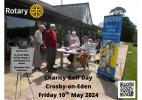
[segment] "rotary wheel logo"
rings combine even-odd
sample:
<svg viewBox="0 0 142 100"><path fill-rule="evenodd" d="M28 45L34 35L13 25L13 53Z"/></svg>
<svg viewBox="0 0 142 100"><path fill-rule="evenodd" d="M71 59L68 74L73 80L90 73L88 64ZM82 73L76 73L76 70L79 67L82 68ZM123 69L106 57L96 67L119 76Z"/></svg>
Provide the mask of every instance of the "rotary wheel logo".
<svg viewBox="0 0 142 100"><path fill-rule="evenodd" d="M41 5L37 4L33 4L30 8L30 12L29 10L31 16L34 18L39 18L43 15L44 11L43 7Z"/></svg>

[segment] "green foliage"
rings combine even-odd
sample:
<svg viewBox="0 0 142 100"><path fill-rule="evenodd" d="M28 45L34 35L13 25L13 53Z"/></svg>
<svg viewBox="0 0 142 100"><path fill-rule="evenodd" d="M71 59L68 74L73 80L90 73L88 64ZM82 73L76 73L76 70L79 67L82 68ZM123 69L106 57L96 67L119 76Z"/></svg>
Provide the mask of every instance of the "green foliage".
<svg viewBox="0 0 142 100"><path fill-rule="evenodd" d="M136 46L137 46L137 31L133 36L133 45Z"/></svg>
<svg viewBox="0 0 142 100"><path fill-rule="evenodd" d="M134 34L137 34L137 30L135 25L130 21L129 17L123 17L122 27L121 40L122 41L129 42L133 42L134 39L133 38Z"/></svg>
<svg viewBox="0 0 142 100"><path fill-rule="evenodd" d="M95 39L102 39L103 32L100 30L99 29L95 35Z"/></svg>
<svg viewBox="0 0 142 100"><path fill-rule="evenodd" d="M65 27L61 26L60 25L60 29L58 29L58 32L57 36L59 44L63 45L62 44L62 42L64 38L64 35L66 31L65 32Z"/></svg>
<svg viewBox="0 0 142 100"><path fill-rule="evenodd" d="M116 7L110 11L110 14L113 15L122 15L123 17L122 27L121 38L120 40L126 42L134 42L135 47L137 44L137 32L136 25L133 24L129 18L130 17L124 17L126 12L126 10L124 8L120 7Z"/></svg>

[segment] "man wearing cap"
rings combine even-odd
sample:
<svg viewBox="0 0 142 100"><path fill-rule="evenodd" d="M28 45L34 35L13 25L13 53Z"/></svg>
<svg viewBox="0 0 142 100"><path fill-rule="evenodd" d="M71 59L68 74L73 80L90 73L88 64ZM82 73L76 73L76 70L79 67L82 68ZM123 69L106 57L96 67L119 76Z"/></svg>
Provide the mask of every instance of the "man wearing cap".
<svg viewBox="0 0 142 100"><path fill-rule="evenodd" d="M34 46L35 50L34 55L34 65L35 69L34 67L35 71L37 68L37 70L40 69L41 60L40 55L40 47L42 43L43 45L42 36L42 32L46 29L44 25L39 25L39 26L34 35Z"/></svg>
<svg viewBox="0 0 142 100"><path fill-rule="evenodd" d="M57 38L55 28L55 24L50 24L49 30L46 31L44 37L44 42L46 46L47 50L47 68L48 72L54 72L55 71L55 67L54 69L53 67L55 63L56 55Z"/></svg>

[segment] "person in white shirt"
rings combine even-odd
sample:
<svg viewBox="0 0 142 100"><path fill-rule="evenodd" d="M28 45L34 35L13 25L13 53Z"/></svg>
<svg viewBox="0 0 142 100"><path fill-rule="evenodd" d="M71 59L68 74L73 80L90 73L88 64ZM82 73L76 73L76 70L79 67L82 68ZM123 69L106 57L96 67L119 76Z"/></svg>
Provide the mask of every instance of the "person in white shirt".
<svg viewBox="0 0 142 100"><path fill-rule="evenodd" d="M92 45L91 44L88 40L89 39L88 36L84 36L83 39L84 42L82 46L80 47L84 50L81 52L88 54L89 54L91 49L92 49Z"/></svg>
<svg viewBox="0 0 142 100"><path fill-rule="evenodd" d="M82 55L81 53L77 58L77 61L79 61L81 65L81 67L83 67L85 69L86 62L89 56L90 59L89 53L90 55L90 51L92 47L92 46L90 42L87 40L89 39L88 36L84 36L83 38L83 42L84 42L82 46L81 47L82 51Z"/></svg>
<svg viewBox="0 0 142 100"><path fill-rule="evenodd" d="M76 50L77 47L78 49L80 45L79 42L78 43L75 37L71 37L70 40L69 46L68 49L71 50ZM73 69L74 68L73 64L74 54L70 54L67 58L70 62L70 64L68 66L69 69Z"/></svg>
<svg viewBox="0 0 142 100"><path fill-rule="evenodd" d="M33 64L35 68L33 69L37 70L35 69L40 69L40 64L41 64L40 60L41 62L40 55L40 47L42 43L43 45L42 36L42 32L46 29L44 25L39 25L39 26L34 35L34 49L35 47L34 56L34 64Z"/></svg>
<svg viewBox="0 0 142 100"><path fill-rule="evenodd" d="M73 36L70 40L69 48L71 49L75 49L75 48L79 47L80 43L79 45L77 41L76 43L76 38L73 38Z"/></svg>
<svg viewBox="0 0 142 100"><path fill-rule="evenodd" d="M90 53L95 54L96 54L96 49L95 51L96 45L91 38L87 41L89 41L91 45L91 48Z"/></svg>

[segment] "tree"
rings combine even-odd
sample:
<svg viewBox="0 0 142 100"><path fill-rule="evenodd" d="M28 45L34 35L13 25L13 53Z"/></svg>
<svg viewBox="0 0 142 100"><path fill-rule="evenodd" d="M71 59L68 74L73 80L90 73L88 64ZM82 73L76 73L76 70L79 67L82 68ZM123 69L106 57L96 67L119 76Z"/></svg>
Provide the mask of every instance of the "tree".
<svg viewBox="0 0 142 100"><path fill-rule="evenodd" d="M95 35L95 39L102 39L103 32L101 30L97 30L97 33Z"/></svg>
<svg viewBox="0 0 142 100"><path fill-rule="evenodd" d="M133 36L133 45L136 46L137 46L137 29L136 32Z"/></svg>
<svg viewBox="0 0 142 100"><path fill-rule="evenodd" d="M133 42L134 38L133 37L136 33L137 35L137 32L136 25L135 25L130 21L129 17L123 17L122 28L121 37L121 41L129 42Z"/></svg>
<svg viewBox="0 0 142 100"><path fill-rule="evenodd" d="M129 17L125 17L126 10L124 8L120 7L117 7L115 8L110 11L110 15L122 15L123 18L122 25L121 40L120 38L121 41L130 42L134 42L135 47L137 44L137 32L136 25L132 24L134 23L130 21L132 20L129 19Z"/></svg>
<svg viewBox="0 0 142 100"><path fill-rule="evenodd" d="M111 15L120 15L125 16L126 10L124 8L120 7L117 7L113 9L109 12L110 14Z"/></svg>

